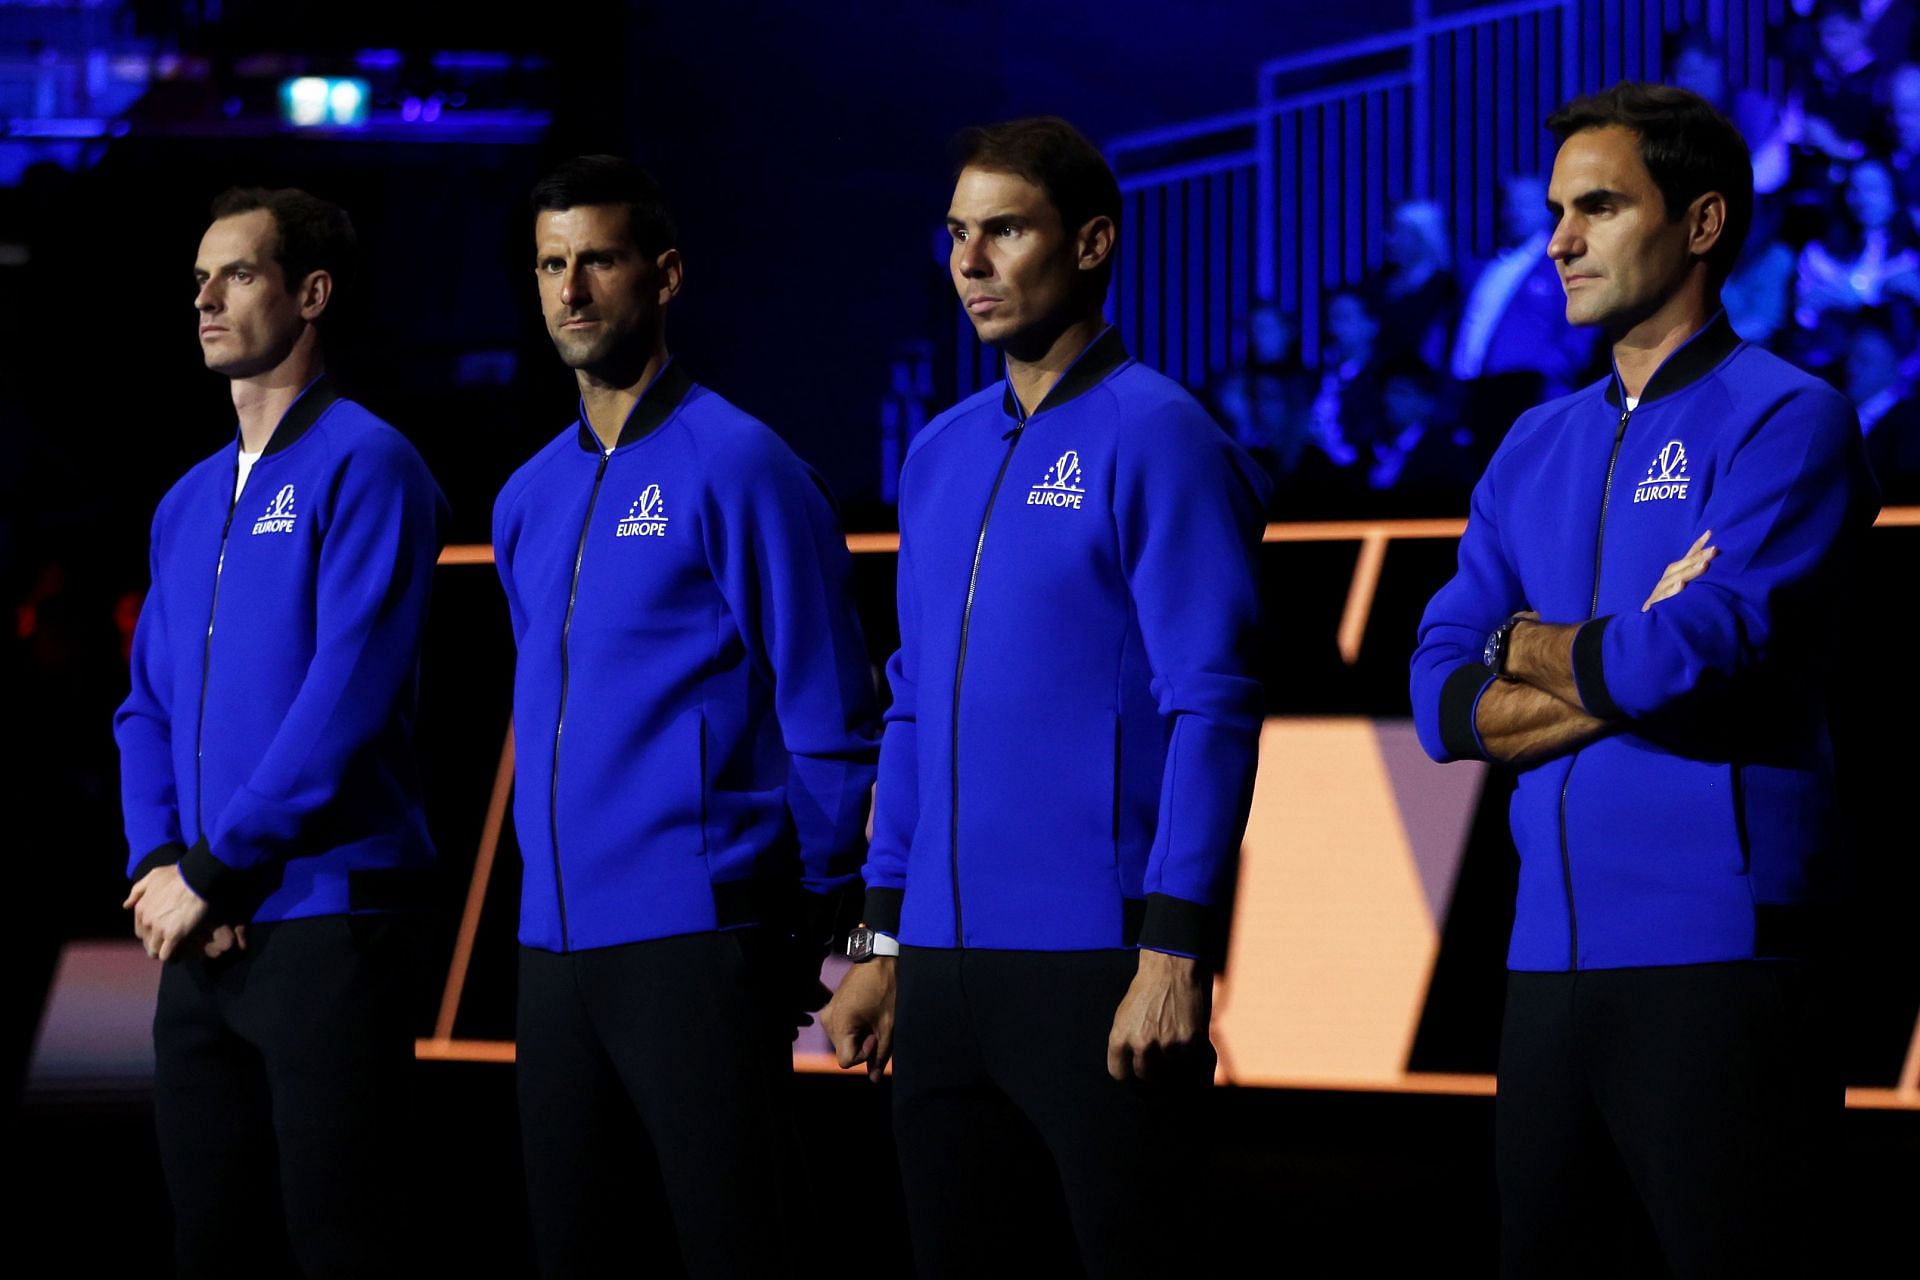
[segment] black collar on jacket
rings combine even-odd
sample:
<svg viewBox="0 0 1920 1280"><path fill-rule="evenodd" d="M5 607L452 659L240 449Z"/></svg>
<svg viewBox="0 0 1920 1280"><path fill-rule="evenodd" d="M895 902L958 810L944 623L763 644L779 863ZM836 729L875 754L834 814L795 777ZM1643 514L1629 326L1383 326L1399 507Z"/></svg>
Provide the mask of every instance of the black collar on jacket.
<svg viewBox="0 0 1920 1280"><path fill-rule="evenodd" d="M1003 395L1003 409L1009 417L1022 424L1041 411L1055 408L1077 397L1103 381L1106 375L1129 358L1117 328L1109 325L1073 362L1030 414L1024 414L1008 379Z"/></svg>
<svg viewBox="0 0 1920 1280"><path fill-rule="evenodd" d="M1670 395L1694 383L1720 365L1742 343L1723 310L1662 361L1644 388L1637 404L1642 407L1654 400ZM1605 394L1608 403L1616 409L1625 408L1624 393L1616 367Z"/></svg>
<svg viewBox="0 0 1920 1280"><path fill-rule="evenodd" d="M291 446L309 429L341 395L327 375L323 372L306 387L282 416L262 451L262 456L277 453Z"/></svg>
<svg viewBox="0 0 1920 1280"><path fill-rule="evenodd" d="M692 380L676 359L670 358L647 386L628 414L614 445L616 449L640 440L660 426L678 407L693 386ZM604 452L598 437L593 430L582 401L579 409L578 438L581 448L597 454Z"/></svg>

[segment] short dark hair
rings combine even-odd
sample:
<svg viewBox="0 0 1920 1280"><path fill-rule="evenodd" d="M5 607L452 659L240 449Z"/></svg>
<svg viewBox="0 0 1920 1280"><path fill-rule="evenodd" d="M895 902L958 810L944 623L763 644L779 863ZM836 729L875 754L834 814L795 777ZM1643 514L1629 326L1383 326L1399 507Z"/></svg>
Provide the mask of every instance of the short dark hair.
<svg viewBox="0 0 1920 1280"><path fill-rule="evenodd" d="M276 229L274 257L282 271L288 291L296 291L311 272L324 270L332 277L333 289L327 310L320 318L320 324L341 314L342 300L351 293L358 256L358 239L349 216L343 207L295 188L232 187L215 197L209 209L214 221L263 209L272 216Z"/></svg>
<svg viewBox="0 0 1920 1280"><path fill-rule="evenodd" d="M533 187L528 201L534 214L593 205L620 205L628 209L630 238L641 253L654 258L677 245L677 231L660 185L648 171L623 157L602 154L581 156L563 162Z"/></svg>
<svg viewBox="0 0 1920 1280"><path fill-rule="evenodd" d="M1669 221L1677 221L1692 202L1709 191L1720 193L1726 202L1727 214L1723 232L1706 257L1714 285L1725 281L1739 255L1753 218L1753 177L1749 148L1735 126L1710 104L1693 92L1671 86L1640 82L1622 82L1606 90L1569 101L1549 117L1545 125L1560 143L1585 130L1617 126L1631 131L1639 138L1641 159L1662 195Z"/></svg>
<svg viewBox="0 0 1920 1280"><path fill-rule="evenodd" d="M1067 120L1056 116L1037 116L962 129L952 143L952 177L970 167L1015 174L1043 189L1060 216L1064 229L1071 235L1097 216L1109 217L1117 232L1121 224L1122 198L1116 177L1099 149ZM1114 255L1110 253L1093 280L1103 297L1112 273Z"/></svg>

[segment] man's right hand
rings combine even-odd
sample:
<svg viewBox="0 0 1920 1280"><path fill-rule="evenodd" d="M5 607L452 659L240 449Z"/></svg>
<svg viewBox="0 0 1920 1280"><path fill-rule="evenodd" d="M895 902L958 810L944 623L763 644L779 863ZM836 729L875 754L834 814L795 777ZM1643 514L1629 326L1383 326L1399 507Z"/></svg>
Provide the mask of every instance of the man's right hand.
<svg viewBox="0 0 1920 1280"><path fill-rule="evenodd" d="M1667 566L1662 577L1642 607L1641 612L1648 612L1654 604L1677 595L1690 583L1702 575L1718 553L1718 549L1710 544L1712 530L1706 530L1692 545L1685 556Z"/></svg>
<svg viewBox="0 0 1920 1280"><path fill-rule="evenodd" d="M845 1070L865 1062L870 1079L878 1082L891 1055L896 991L895 957L876 957L851 968L818 1019L833 1045L839 1066Z"/></svg>

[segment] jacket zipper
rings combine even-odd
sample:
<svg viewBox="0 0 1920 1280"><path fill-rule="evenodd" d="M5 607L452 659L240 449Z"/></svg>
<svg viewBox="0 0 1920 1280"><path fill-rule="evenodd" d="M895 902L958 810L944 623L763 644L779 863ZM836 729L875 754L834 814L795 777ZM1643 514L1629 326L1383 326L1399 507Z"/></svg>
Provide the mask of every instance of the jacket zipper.
<svg viewBox="0 0 1920 1280"><path fill-rule="evenodd" d="M218 599L233 516L237 508L240 485L237 458L234 473L234 491L223 523L207 626L203 642L202 676L196 730L195 773L196 820L201 837L207 837L207 826L204 808L203 774L204 726L210 678L211 646L217 614Z"/></svg>
<svg viewBox="0 0 1920 1280"><path fill-rule="evenodd" d="M1599 603L1605 532L1612 488L1618 458L1632 411L1624 407L1617 423L1604 485L1594 561L1594 582L1588 618L1589 622L1596 617ZM1570 761L1560 797L1560 829L1562 861L1570 930L1570 970L1578 970L1577 918L1572 880L1570 850L1567 822L1567 804L1572 772L1579 756L1577 751Z"/></svg>
<svg viewBox="0 0 1920 1280"><path fill-rule="evenodd" d="M563 952L571 949L561 865L557 820L558 804L558 783L561 743L568 697L569 675L568 649L581 569L592 519L610 453L601 451L579 536L564 619L560 649L560 683L559 706L556 722L550 778L549 820L557 906L561 931Z"/></svg>
<svg viewBox="0 0 1920 1280"><path fill-rule="evenodd" d="M985 539L997 496L1026 423L1023 417L1006 436L1009 443L989 493L976 542L965 600L954 682L950 752L951 786L950 852L956 947L964 947L964 941L958 856L960 799L959 744L962 680L966 662L971 615Z"/></svg>

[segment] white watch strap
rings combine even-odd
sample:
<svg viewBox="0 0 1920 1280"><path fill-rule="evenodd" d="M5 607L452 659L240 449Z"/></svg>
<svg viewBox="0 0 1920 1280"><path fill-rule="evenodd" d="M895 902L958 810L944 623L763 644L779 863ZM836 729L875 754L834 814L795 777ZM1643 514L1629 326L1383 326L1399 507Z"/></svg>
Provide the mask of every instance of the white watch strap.
<svg viewBox="0 0 1920 1280"><path fill-rule="evenodd" d="M872 955L879 957L899 957L901 949L900 943L894 936L876 931L873 938Z"/></svg>

